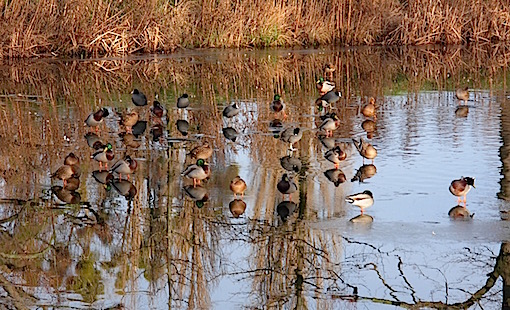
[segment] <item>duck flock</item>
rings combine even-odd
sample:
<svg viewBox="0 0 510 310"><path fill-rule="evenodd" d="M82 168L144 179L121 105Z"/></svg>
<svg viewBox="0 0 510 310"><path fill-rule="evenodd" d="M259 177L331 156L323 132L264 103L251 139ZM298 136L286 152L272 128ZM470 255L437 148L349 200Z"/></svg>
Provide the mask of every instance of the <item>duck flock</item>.
<svg viewBox="0 0 510 310"><path fill-rule="evenodd" d="M138 107L148 106L147 97L139 89L134 89L131 94L133 107L118 115L121 131L119 135L126 147L125 156L116 159L112 144L100 138L100 128L105 118L113 113L104 107L90 113L84 123L90 129L84 138L91 149L90 159L97 162L97 169L92 172L92 177L108 191L114 189L130 201L138 194L130 176L137 171L138 163L127 150L135 150L141 145L137 138L146 130L147 122L141 120ZM274 117L268 126L274 136L289 146L287 156L281 157L280 162L285 171L278 179L277 189L283 196L283 200L275 209L284 222L296 209L298 205L292 201L292 194L299 192L299 185L294 178L300 174L302 167L301 161L292 155L297 151L296 144L302 139L304 129L295 125L284 125L287 114L281 94L275 94L269 108ZM316 136L325 148L324 158L333 164L334 168L325 171L324 175L337 187L348 180L340 168L341 163L347 159L348 153L345 149L345 143L339 145L333 136L340 123L338 115L334 112L336 104L342 96L335 88L335 83L322 77L315 82L319 97L315 102L318 123ZM208 141L204 142L190 150L186 157L193 161L181 173L182 178L188 179L193 183L185 186L182 191L194 201L197 207L202 207L209 197L207 189L201 183L211 177L211 170L208 162L214 154L214 149ZM350 180L362 182L376 174L374 160L379 152L369 141L372 137L376 127L377 115L376 99L372 97L362 107L360 111L365 118L361 126L366 131L366 138L352 139L352 144L363 160L363 164ZM61 180L63 185L54 185L51 189L55 196L63 203L79 203L81 198L78 192L81 177L80 158L73 153L69 153L64 159L63 164L52 174L50 178ZM458 206L450 211L452 217L465 217L470 215L466 210L466 196L470 189L475 187L473 177L463 177L452 181L449 190L457 198ZM155 94L153 104L150 108L151 132L154 141L160 141L166 128L165 118L168 111ZM235 176L230 183L230 188L235 198L228 204L233 217L240 217L246 211L246 203L242 200L248 184L239 176ZM365 214L365 209L374 205L374 194L367 188L362 192L352 194L345 197L345 201L359 208L361 214L350 221L373 221L372 217ZM239 115L241 110L237 103L233 103L223 108L222 117L229 120ZM228 123L222 130L225 139L235 142L240 133ZM189 94L184 94L177 99L176 108L180 110L187 110L191 105ZM178 119L175 123L176 129L185 137L188 133L191 124L184 119ZM469 97L467 88L456 91L455 95L459 102L466 102ZM468 112L467 105L459 105L455 113L459 116L466 116ZM328 63L324 69L325 76L333 77L334 68ZM372 162L365 164L365 160Z"/></svg>

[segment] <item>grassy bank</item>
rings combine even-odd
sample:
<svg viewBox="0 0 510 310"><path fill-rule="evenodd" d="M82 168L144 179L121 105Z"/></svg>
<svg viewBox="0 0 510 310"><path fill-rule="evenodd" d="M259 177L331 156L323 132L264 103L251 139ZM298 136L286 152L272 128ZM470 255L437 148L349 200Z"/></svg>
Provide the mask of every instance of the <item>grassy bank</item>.
<svg viewBox="0 0 510 310"><path fill-rule="evenodd" d="M79 56L118 56L141 52L170 52L180 47L252 47L318 45L324 44L359 45L393 44L417 45L434 43L457 44L471 42L510 41L510 13L506 0L443 0L271 0L238 1L234 0L119 0L69 0L5 0L0 5L0 57L29 57L38 55Z"/></svg>

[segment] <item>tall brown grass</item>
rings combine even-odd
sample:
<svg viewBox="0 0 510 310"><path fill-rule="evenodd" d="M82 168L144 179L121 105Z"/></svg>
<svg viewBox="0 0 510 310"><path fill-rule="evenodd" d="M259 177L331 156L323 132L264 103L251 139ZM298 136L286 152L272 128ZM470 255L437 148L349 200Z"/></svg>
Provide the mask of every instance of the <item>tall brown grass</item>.
<svg viewBox="0 0 510 310"><path fill-rule="evenodd" d="M108 0L59 1L55 0L21 0L17 1L3 1L0 5L0 57L63 56L117 56L135 53L167 53L179 48L206 47L248 47L305 46L329 44L351 45L416 45L436 43L453 44L473 42L506 41L510 40L510 13L506 0L477 1L467 0L322 0L272 0L237 1L231 0L153 0L149 1L133 0L114 1Z"/></svg>

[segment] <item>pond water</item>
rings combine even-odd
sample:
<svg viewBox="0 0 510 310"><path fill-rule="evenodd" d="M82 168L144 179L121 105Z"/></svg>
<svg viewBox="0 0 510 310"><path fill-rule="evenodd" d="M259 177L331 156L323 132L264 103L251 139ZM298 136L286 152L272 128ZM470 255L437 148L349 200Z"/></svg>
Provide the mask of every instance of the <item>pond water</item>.
<svg viewBox="0 0 510 310"><path fill-rule="evenodd" d="M226 50L181 52L167 56L143 56L128 59L40 60L5 63L0 78L0 205L0 305L9 308L152 309L351 309L448 308L493 309L508 306L510 287L506 280L510 267L508 183L510 130L507 85L509 51L501 46L386 48L238 51ZM329 77L343 97L331 109L338 117L338 126L328 140L320 129L322 113L315 103L320 96L315 83L328 63L336 70ZM92 156L94 138L102 143L101 154L109 142L115 155L108 168L128 155L139 164L127 180L114 172L112 180ZM198 186L181 174L193 163L191 149L208 142L214 154L207 160L210 176ZM79 156L81 173L73 190L51 175L59 169L70 151ZM475 177L475 186L460 205L449 190L451 181L463 177ZM346 196L369 189L375 201L360 217L360 209L345 201ZM363 159L353 144L361 138L378 149L375 160ZM109 114L96 129L83 125L87 115L104 107ZM348 155L337 168L323 156L335 144ZM281 194L277 185L285 173L295 181L298 190L290 196ZM299 128L303 137L290 150L280 131L287 128ZM236 198L228 186L237 174L248 184L244 196ZM131 91L135 88L145 92L149 105L138 107L131 102ZM369 97L376 99L376 118L364 116L361 112ZM168 112L162 118L153 115L150 109L156 95ZM281 94L286 116L270 110L274 94ZM237 102L240 112L229 120L222 115L223 108ZM461 102L455 98L455 89L469 87L469 101ZM189 108L177 109L177 97L189 93ZM130 128L126 112L137 111L139 120ZM473 216L451 218L448 213L453 208ZM467 116L456 112L459 106L467 106ZM293 162L290 168L282 163L282 159ZM329 179L344 175L337 184Z"/></svg>

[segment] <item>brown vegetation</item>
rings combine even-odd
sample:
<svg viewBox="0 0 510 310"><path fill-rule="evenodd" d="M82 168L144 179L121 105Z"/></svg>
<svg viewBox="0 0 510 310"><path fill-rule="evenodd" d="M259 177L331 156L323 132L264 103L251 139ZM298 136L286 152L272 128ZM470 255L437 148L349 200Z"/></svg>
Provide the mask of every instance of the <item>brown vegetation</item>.
<svg viewBox="0 0 510 310"><path fill-rule="evenodd" d="M0 4L0 57L67 56L116 56L137 53L166 53L181 47L244 47L303 46L327 44L354 45L417 45L434 43L457 44L473 42L506 41L510 40L510 14L506 0L479 1L463 0L377 0L282 1L182 0L165 1L161 0L142 1L138 0L113 1L109 0L60 1L55 0L22 0L18 1L5 1Z"/></svg>

